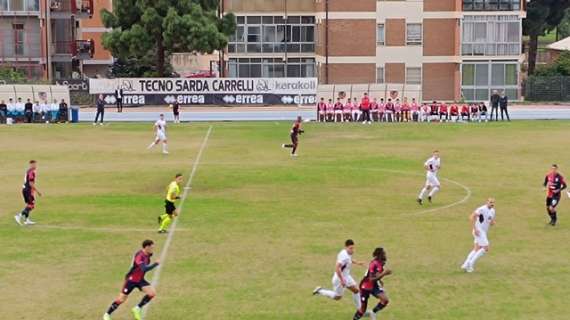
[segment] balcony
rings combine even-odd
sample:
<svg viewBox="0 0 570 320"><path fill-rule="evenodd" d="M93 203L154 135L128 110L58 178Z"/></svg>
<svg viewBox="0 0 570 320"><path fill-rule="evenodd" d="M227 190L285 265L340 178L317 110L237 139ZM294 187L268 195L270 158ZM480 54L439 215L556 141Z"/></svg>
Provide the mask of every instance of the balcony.
<svg viewBox="0 0 570 320"><path fill-rule="evenodd" d="M63 41L52 43L52 58L54 62L68 62L74 60L84 60L93 58L95 51L95 45L94 40L91 39L87 40Z"/></svg>
<svg viewBox="0 0 570 320"><path fill-rule="evenodd" d="M50 0L50 10L53 18L67 18L73 15L78 18L84 18L86 17L91 18L93 14L93 9L94 5L93 0Z"/></svg>
<svg viewBox="0 0 570 320"><path fill-rule="evenodd" d="M466 11L521 11L521 0L463 0L463 10ZM527 1L525 0L523 3Z"/></svg>

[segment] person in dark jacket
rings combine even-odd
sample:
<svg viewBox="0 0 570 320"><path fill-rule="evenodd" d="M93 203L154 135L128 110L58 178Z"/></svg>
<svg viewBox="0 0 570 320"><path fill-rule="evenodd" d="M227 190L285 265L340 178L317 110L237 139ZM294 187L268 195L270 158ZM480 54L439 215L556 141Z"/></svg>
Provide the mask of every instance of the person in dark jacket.
<svg viewBox="0 0 570 320"><path fill-rule="evenodd" d="M7 116L8 109L6 104L4 100L0 100L0 124L6 124Z"/></svg>
<svg viewBox="0 0 570 320"><path fill-rule="evenodd" d="M510 121L510 117L508 111L508 98L506 95L504 89L501 93L500 99L499 100L499 104L501 112L501 120L504 121L504 114L506 114L507 120Z"/></svg>
<svg viewBox="0 0 570 320"><path fill-rule="evenodd" d="M59 113L60 121L62 121L65 123L67 123L69 119L68 112L68 104L64 101L66 100L62 99L59 105Z"/></svg>
<svg viewBox="0 0 570 320"><path fill-rule="evenodd" d="M105 102L102 94L100 94L97 99L96 102L96 108L97 110L95 119L93 125L96 125L99 118L100 116L100 125L103 125L105 108Z"/></svg>
<svg viewBox="0 0 570 320"><path fill-rule="evenodd" d="M24 115L27 123L32 123L33 121L33 105L30 99L27 99L27 101L24 107Z"/></svg>
<svg viewBox="0 0 570 320"><path fill-rule="evenodd" d="M493 93L490 98L491 108L490 120L492 121L493 119L493 114L495 114L495 121L498 121L498 111L500 96L496 90L494 90Z"/></svg>
<svg viewBox="0 0 570 320"><path fill-rule="evenodd" d="M116 104L117 108L117 112L122 112L123 107L123 103L122 101L124 96L123 95L123 89L121 88L117 88L115 91Z"/></svg>

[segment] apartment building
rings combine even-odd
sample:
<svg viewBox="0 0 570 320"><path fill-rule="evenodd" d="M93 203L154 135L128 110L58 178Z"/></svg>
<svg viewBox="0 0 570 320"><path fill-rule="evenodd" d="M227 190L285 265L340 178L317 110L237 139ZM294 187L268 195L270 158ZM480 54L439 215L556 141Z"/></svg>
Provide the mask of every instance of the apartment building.
<svg viewBox="0 0 570 320"><path fill-rule="evenodd" d="M82 62L91 59L95 52L95 46L92 39L84 37L77 31L81 20L93 18L94 6L93 0L0 0L0 66L14 68L24 71L30 79L46 79L50 80L76 78L82 76Z"/></svg>
<svg viewBox="0 0 570 320"><path fill-rule="evenodd" d="M525 7L527 0L262 0L223 0L223 11L236 13L238 27L229 44L226 57L226 75L232 77L308 77L317 76L321 84L380 84L419 92L422 100L459 100L463 98L469 101L487 100L492 90L505 90L511 98L519 97L520 69L522 61L522 19L526 16Z"/></svg>
<svg viewBox="0 0 570 320"><path fill-rule="evenodd" d="M110 65L113 65L113 58L110 52L105 49L102 44L102 35L106 32L110 32L111 30L104 27L100 14L101 10L106 9L112 12L112 0L93 0L94 8L92 19L83 19L79 21L79 26L78 33L82 39L89 39L93 40L94 46L94 54L92 58L87 60L82 60L82 66L83 74L88 77L106 76Z"/></svg>

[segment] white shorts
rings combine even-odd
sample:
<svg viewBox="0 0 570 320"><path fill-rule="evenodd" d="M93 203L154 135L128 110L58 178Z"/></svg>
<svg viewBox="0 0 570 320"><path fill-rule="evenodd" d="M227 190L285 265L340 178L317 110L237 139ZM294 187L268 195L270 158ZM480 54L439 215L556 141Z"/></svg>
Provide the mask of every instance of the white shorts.
<svg viewBox="0 0 570 320"><path fill-rule="evenodd" d="M480 230L479 232L479 236L476 236L474 232L473 231L474 243L482 247L489 246L489 243L486 232Z"/></svg>
<svg viewBox="0 0 570 320"><path fill-rule="evenodd" d="M440 183L438 179L436 174L431 172L428 172L426 176L426 186L433 187L439 187L440 185Z"/></svg>
<svg viewBox="0 0 570 320"><path fill-rule="evenodd" d="M157 131L156 140L164 141L167 140L166 135L164 132L159 131L158 133Z"/></svg>
<svg viewBox="0 0 570 320"><path fill-rule="evenodd" d="M333 291L335 291L336 295L339 296L343 296L346 288L354 286L357 287L357 285L351 275L345 275L344 277L346 285L346 287L343 287L339 278L337 274L335 273L332 279Z"/></svg>

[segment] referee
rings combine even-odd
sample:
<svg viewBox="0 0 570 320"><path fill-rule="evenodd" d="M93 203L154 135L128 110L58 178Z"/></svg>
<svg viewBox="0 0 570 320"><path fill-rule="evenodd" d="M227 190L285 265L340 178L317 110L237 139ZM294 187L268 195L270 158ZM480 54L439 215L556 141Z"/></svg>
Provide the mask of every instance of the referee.
<svg viewBox="0 0 570 320"><path fill-rule="evenodd" d="M179 212L175 205L176 200L180 199L180 185L183 181L183 177L180 173L176 175L174 180L169 184L168 189L166 196L165 203L165 213L158 217L159 228L158 233L166 233L170 225Z"/></svg>

